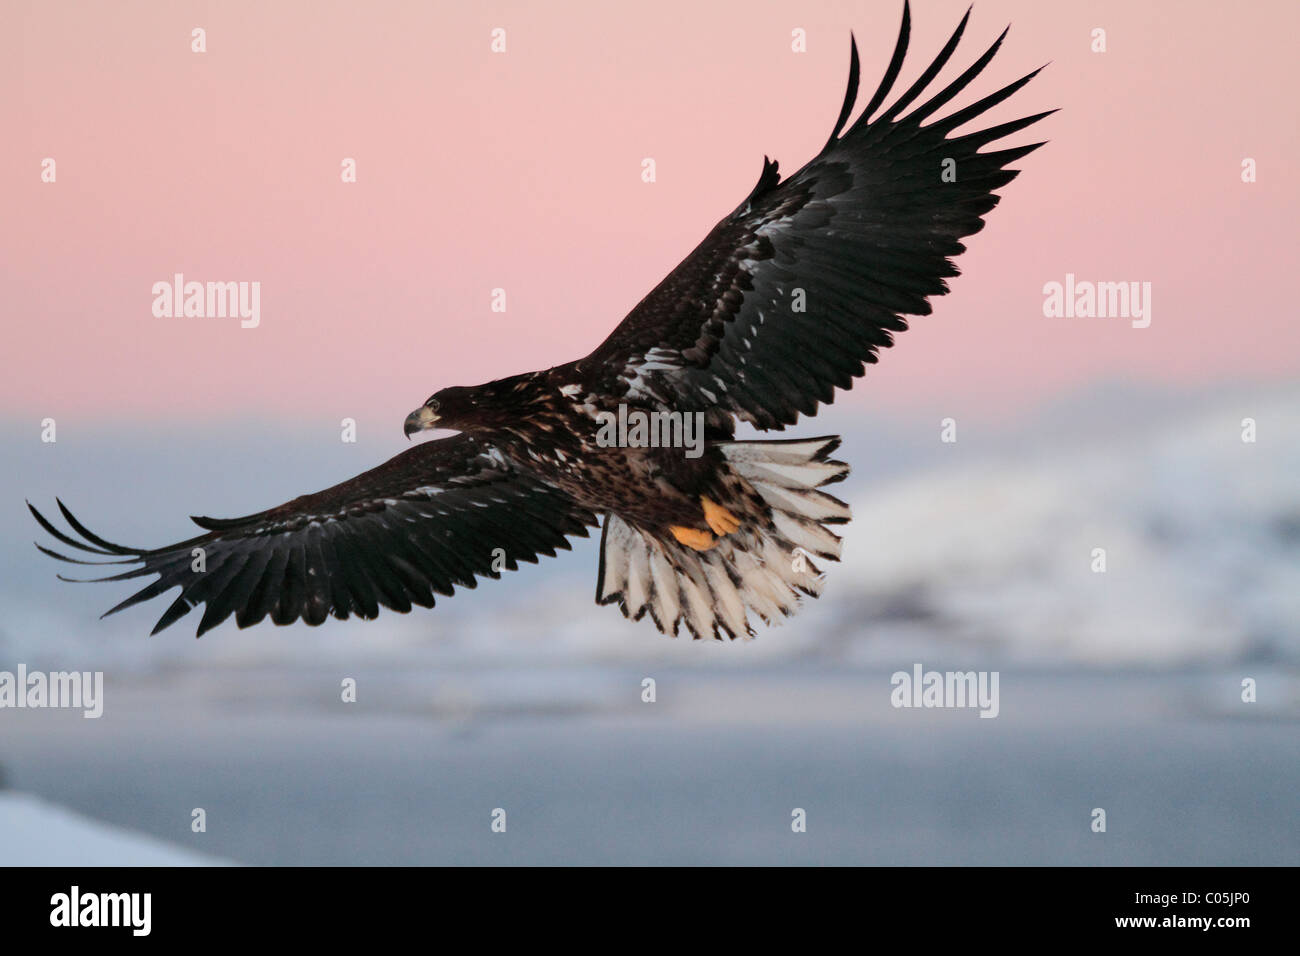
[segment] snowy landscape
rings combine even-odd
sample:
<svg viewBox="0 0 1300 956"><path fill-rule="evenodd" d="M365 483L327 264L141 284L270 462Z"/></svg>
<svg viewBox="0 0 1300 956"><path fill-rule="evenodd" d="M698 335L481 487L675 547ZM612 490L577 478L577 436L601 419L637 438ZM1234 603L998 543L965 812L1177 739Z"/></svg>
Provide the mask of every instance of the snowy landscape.
<svg viewBox="0 0 1300 956"><path fill-rule="evenodd" d="M939 422L899 424L834 409L797 433L840 432L855 475L839 488L854 509L841 564L830 566L826 594L785 625L728 646L669 640L592 602L595 544L405 616L384 612L377 621L238 630L229 623L195 642L195 613L153 639L146 636L163 602L98 621L124 586L61 584L54 565L27 544L39 531L20 505L5 510L0 668L104 671L105 715L0 709L0 863L66 862L64 832L89 862L699 862L1294 862L1300 705L1300 390L1283 388L1198 397L1121 392L1079 397L1029 423L967 425L952 445L939 442ZM273 458L259 454L289 433L231 427L220 460L197 468L198 440L169 435L70 436L55 450L20 441L2 482L8 501L50 504L55 493L110 539L156 545L185 536L183 515L245 513L358 470L318 445ZM889 674L914 665L1001 672L1000 718L891 708ZM1087 830L1088 811L1109 804L1116 821L1104 850ZM37 798L145 835L128 848L117 829L102 833ZM808 842L789 845L789 807L812 805ZM510 808L512 842L490 844L489 811ZM207 808L207 832L190 830L192 808ZM355 679L357 702L341 702L340 684ZM1242 442L1243 418L1256 420L1257 441ZM1259 687L1255 704L1240 700L1245 678ZM646 676L658 685L653 706L641 697Z"/></svg>

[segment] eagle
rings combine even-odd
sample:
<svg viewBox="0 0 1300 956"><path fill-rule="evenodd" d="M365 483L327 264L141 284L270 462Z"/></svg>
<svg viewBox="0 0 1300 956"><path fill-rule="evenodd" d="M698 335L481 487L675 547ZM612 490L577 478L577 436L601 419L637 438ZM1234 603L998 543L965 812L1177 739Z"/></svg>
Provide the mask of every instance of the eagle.
<svg viewBox="0 0 1300 956"><path fill-rule="evenodd" d="M95 582L158 576L104 616L181 588L152 629L155 634L203 604L198 636L232 616L241 629L270 618L275 624L376 617L381 606L403 613L563 549L598 526L602 528L595 600L675 637L683 626L695 639L753 637L756 620L777 624L823 588L818 562L838 560L849 507L824 489L846 477L850 466L832 457L839 437L739 440L737 424L782 431L850 387L913 316L931 313L930 297L946 294L964 238L977 232L1018 170L1006 168L1044 143L980 151L1051 114L1051 110L959 135L954 132L1017 92L1043 68L926 124L986 68L1007 35L1006 29L972 65L936 93L929 90L964 35L970 10L920 78L886 105L908 50L911 16L906 2L897 41L880 83L852 126L847 123L858 99L859 57L852 34L847 90L832 132L818 155L787 179L766 156L756 185L590 354L563 365L467 387L443 387L404 419L406 436L437 427L457 434L420 443L351 480L242 518L192 517L202 534L158 549L117 545L91 531L57 498L71 535L27 503L42 529L63 545L93 558L73 557L37 543L43 553L70 563L128 566ZM660 422L669 441L644 440L644 429L609 428L616 421Z"/></svg>

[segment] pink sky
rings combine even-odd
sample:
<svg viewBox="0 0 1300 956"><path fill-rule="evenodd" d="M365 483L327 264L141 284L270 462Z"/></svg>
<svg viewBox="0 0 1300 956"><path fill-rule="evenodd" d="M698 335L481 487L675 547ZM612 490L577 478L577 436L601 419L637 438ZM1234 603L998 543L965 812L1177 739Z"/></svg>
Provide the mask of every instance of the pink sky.
<svg viewBox="0 0 1300 956"><path fill-rule="evenodd" d="M884 69L898 26L902 0L849 3L213 3L60 4L6 0L0 25L0 212L6 346L0 396L8 416L126 417L346 415L401 419L434 390L568 361L585 353L750 190L766 152L793 173L828 136L845 86L849 30L857 32L867 93ZM1294 58L1300 3L1063 3L978 1L963 43L940 82L969 65L1009 21L1013 29L1000 54L954 109L1051 60L1044 74L989 116L990 123L1057 106L1063 110L1005 145L1047 138L958 263L965 274L847 399L882 407L1024 409L1074 386L1112 378L1189 385L1247 378L1293 378L1300 369L1300 325L1287 284L1295 273L1300 202ZM1151 281L1154 321L1142 331L1121 319L1045 319L1042 286L1070 272L1082 279ZM154 318L151 285L178 272L190 279L260 281L261 327L241 330L237 319ZM965 2L916 2L911 50L898 90L926 66L964 11ZM358 160L358 183L340 183L342 157ZM506 28L508 53L491 54L489 31ZM808 30L808 53L790 52L793 28ZM1108 53L1090 52L1092 28L1107 30ZM190 52L190 30L206 28L207 53ZM1241 183L1242 158L1257 160L1259 182ZM492 288L507 289L508 312L490 311ZM57 160L57 183L40 182L42 158ZM640 161L655 158L659 181L642 183Z"/></svg>

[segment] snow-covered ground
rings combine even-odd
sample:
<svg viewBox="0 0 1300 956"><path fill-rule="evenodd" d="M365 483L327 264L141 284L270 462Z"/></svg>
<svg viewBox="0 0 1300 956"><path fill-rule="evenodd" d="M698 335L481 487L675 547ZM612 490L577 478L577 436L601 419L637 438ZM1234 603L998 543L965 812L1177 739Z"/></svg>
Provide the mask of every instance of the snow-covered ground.
<svg viewBox="0 0 1300 956"><path fill-rule="evenodd" d="M169 845L150 836L94 821L34 796L0 790L0 866L199 866L225 863L183 848Z"/></svg>

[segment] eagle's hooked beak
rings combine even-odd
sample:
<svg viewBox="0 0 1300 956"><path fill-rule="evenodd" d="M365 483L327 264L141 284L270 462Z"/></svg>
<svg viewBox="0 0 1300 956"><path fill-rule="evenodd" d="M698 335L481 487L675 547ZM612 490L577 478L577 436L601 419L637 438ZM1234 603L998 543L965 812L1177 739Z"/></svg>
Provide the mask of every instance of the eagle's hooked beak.
<svg viewBox="0 0 1300 956"><path fill-rule="evenodd" d="M430 428L439 420L437 414L427 405L422 405L407 416L404 425L404 432L408 439L417 432Z"/></svg>

